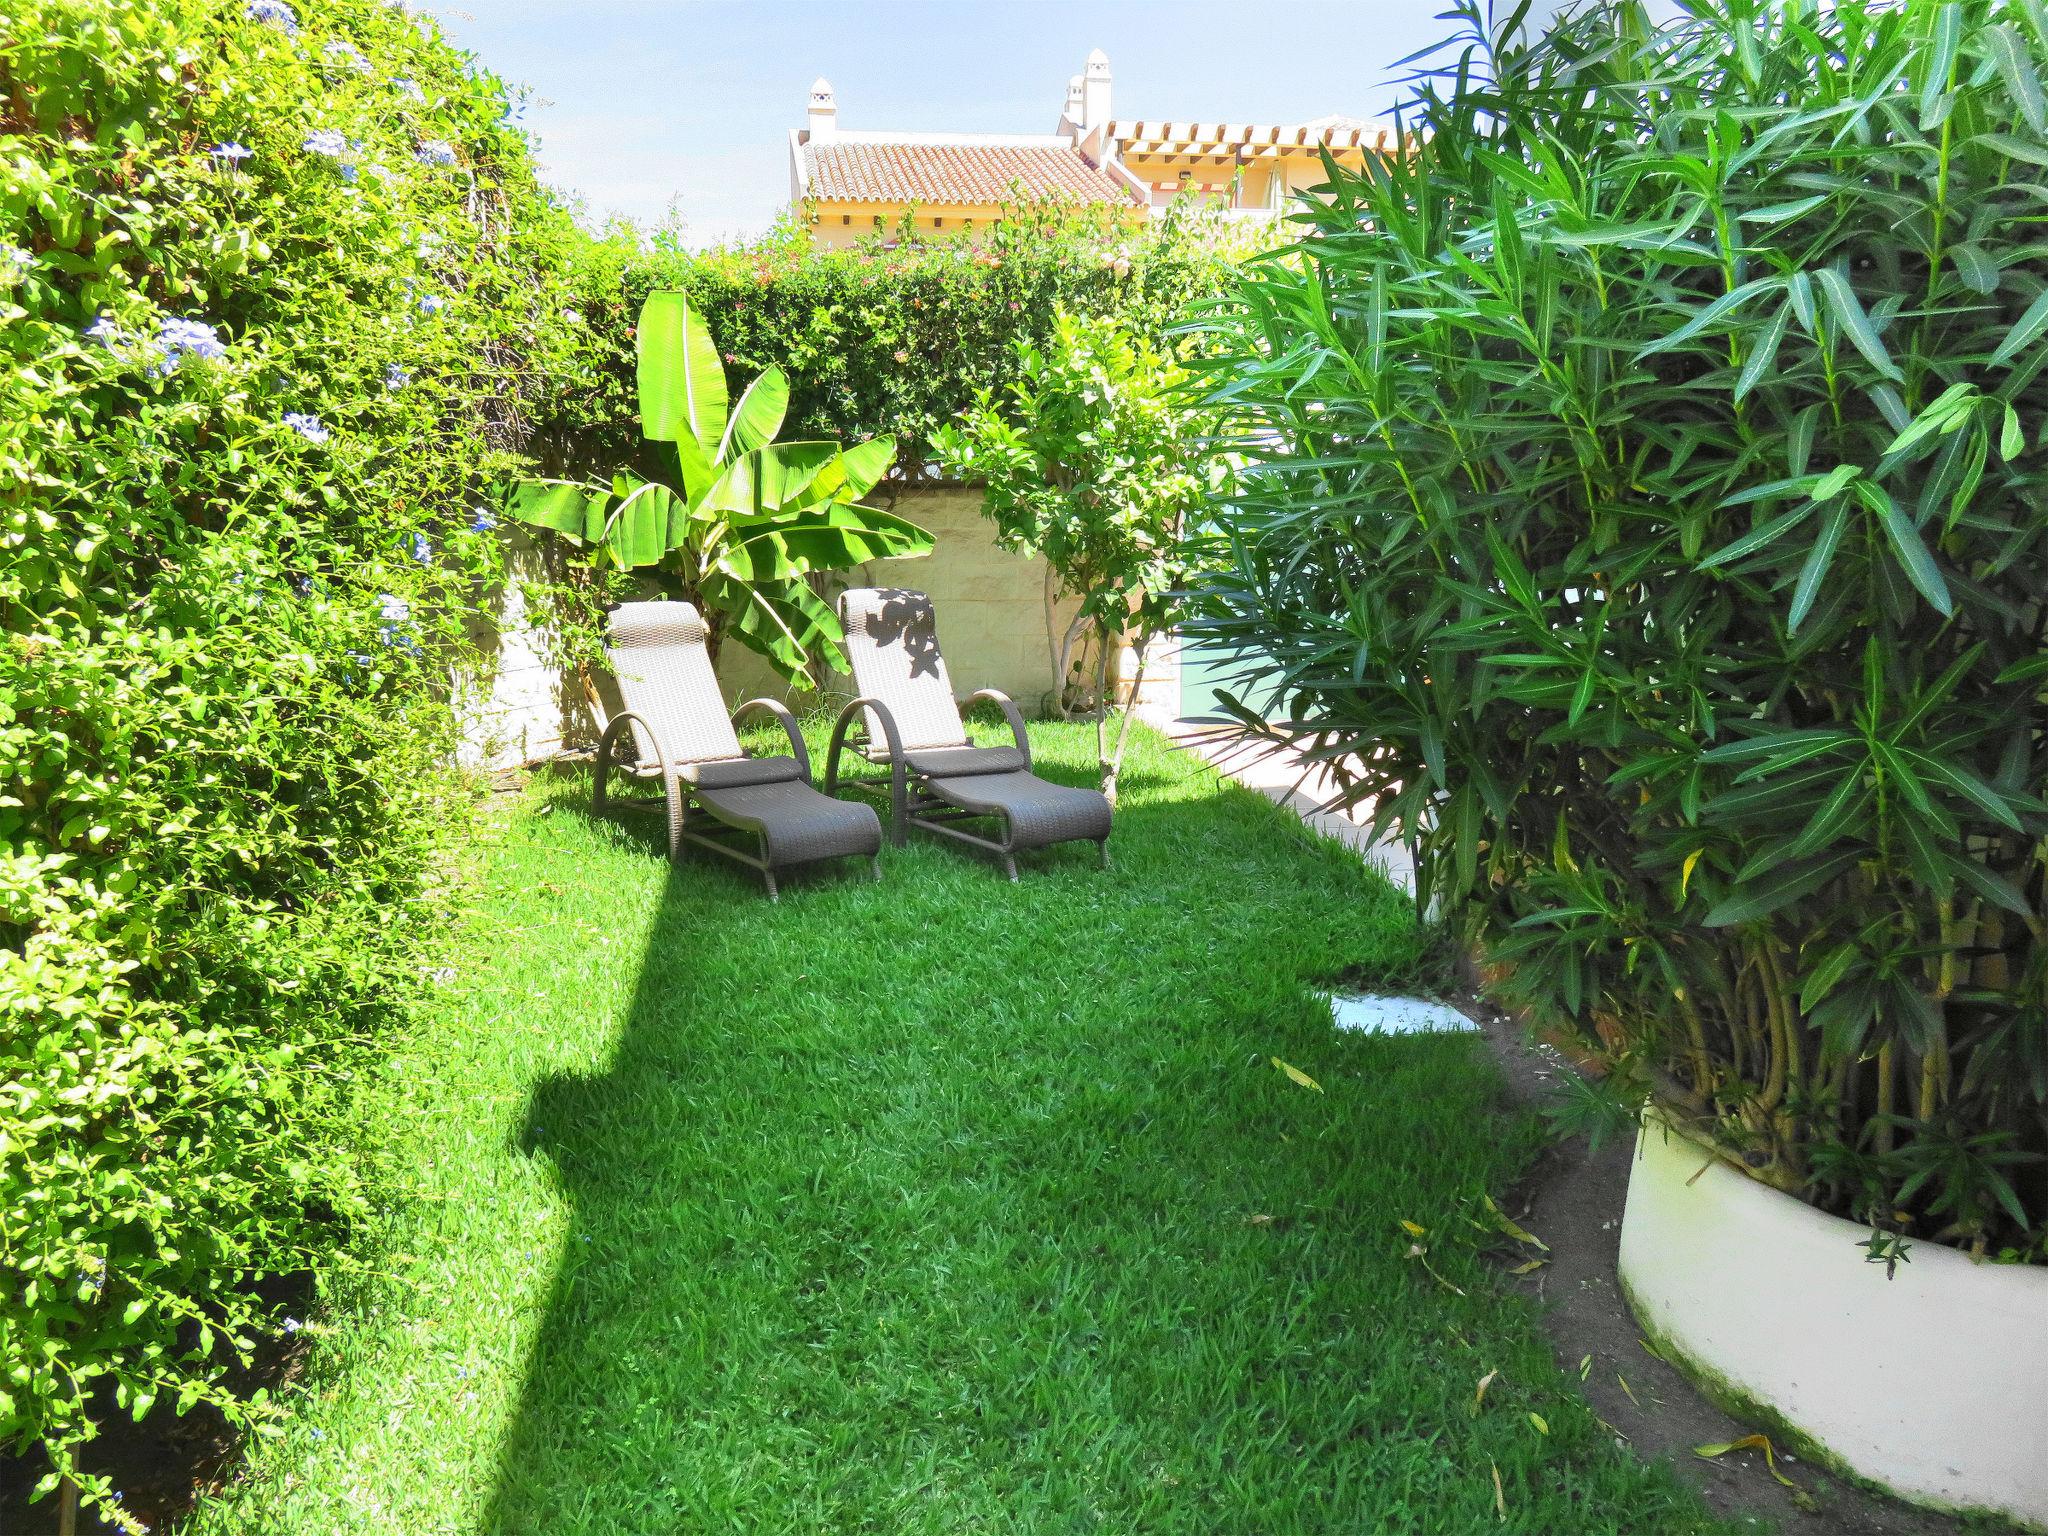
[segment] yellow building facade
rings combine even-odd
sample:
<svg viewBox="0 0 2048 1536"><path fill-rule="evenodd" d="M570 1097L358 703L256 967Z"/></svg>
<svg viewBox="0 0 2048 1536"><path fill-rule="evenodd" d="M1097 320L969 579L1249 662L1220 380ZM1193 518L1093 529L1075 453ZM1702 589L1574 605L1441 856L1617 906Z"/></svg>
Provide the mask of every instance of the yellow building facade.
<svg viewBox="0 0 2048 1536"><path fill-rule="evenodd" d="M836 95L823 77L811 87L805 127L789 133L791 204L805 211L817 245L844 248L870 236L975 234L993 227L1006 204L1050 197L1076 202L1134 222L1155 214L1186 192L1207 196L1232 217L1267 221L1324 179L1323 151L1353 169L1391 148L1391 135L1359 119L1331 115L1292 125L1114 118L1109 61L1098 49L1068 84L1065 104L1052 134L925 134L839 128Z"/></svg>

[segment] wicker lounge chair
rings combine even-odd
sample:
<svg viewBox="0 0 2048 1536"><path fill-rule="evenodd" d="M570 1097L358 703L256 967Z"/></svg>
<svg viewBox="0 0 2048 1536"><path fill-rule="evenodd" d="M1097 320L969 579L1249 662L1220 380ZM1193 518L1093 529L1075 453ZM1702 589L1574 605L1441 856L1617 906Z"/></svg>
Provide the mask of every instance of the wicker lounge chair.
<svg viewBox="0 0 2048 1536"><path fill-rule="evenodd" d="M993 700L1004 710L1015 746L978 748L968 738L938 644L932 605L924 593L895 589L853 589L838 600L858 697L838 717L828 756L824 790L835 795L841 786L889 796L892 841L901 846L911 825L993 852L1015 882L1017 852L1070 841L1094 841L1106 868L1112 808L1099 792L1051 784L1032 774L1029 741L1017 706L998 690L982 689L967 701ZM840 776L841 753L849 745L864 763L886 766L886 775ZM992 822L995 836L982 836L967 828Z"/></svg>
<svg viewBox="0 0 2048 1536"><path fill-rule="evenodd" d="M610 615L608 654L626 709L609 721L598 746L594 802L599 811L614 803L633 808L658 808L652 801L607 801L608 777L613 772L663 783L670 857L677 857L685 843L711 850L760 872L771 900L778 897L776 870L825 858L866 855L878 880L881 825L872 807L821 795L811 784L808 752L790 711L771 699L751 699L728 717L705 646L705 626L696 608L684 602L658 601L624 604ZM756 709L775 715L787 734L792 755L757 758L744 756L733 727ZM724 841L693 829L693 809L739 837ZM618 756L624 734L630 727L635 754L630 761Z"/></svg>

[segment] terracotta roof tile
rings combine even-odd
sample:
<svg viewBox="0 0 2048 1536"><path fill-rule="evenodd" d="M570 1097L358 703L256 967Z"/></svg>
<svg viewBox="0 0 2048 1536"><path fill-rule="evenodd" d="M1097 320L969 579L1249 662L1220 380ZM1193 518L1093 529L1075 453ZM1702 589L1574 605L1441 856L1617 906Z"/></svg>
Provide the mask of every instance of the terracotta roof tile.
<svg viewBox="0 0 2048 1536"><path fill-rule="evenodd" d="M1136 194L1121 181L1091 163L1072 147L960 143L858 142L838 141L802 146L808 194L819 201L908 202L942 205L1003 203L1013 197L1017 186L1029 197L1063 195L1087 202L1136 202Z"/></svg>

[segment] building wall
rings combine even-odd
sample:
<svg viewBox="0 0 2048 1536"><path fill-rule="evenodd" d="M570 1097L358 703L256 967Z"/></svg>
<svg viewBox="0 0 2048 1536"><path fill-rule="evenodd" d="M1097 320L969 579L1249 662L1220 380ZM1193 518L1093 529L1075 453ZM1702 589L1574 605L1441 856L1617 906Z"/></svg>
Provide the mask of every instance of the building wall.
<svg viewBox="0 0 2048 1536"><path fill-rule="evenodd" d="M1054 686L1047 632L1044 562L999 549L982 514L979 488L909 489L898 496L892 509L932 531L935 551L924 558L875 562L847 575L846 585L899 585L926 591L933 599L950 676L961 696L987 686L1009 693L1029 716L1042 713ZM596 716L577 681L553 665L546 628L526 605L515 580L486 604L498 616L495 625L480 626L476 636L483 661L474 673L456 678L456 702L465 722L462 761L489 770L537 761L595 740ZM800 712L834 708L851 693L849 679L835 676L821 694L790 690L757 655L730 645L719 660L720 681L730 703L760 694L783 699ZM513 530L511 562L515 573L537 574L544 556L522 532ZM1071 601L1058 604L1054 621L1064 627L1075 610Z"/></svg>

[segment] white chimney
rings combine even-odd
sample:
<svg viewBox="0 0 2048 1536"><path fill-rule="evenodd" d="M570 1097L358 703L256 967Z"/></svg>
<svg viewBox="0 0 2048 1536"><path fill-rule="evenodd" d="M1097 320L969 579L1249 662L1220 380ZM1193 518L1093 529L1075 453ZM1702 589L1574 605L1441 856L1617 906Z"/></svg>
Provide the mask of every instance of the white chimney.
<svg viewBox="0 0 2048 1536"><path fill-rule="evenodd" d="M1111 117L1111 78L1109 62L1105 53L1098 48L1088 55L1083 77L1080 123L1084 130L1091 130L1106 124Z"/></svg>
<svg viewBox="0 0 2048 1536"><path fill-rule="evenodd" d="M808 142L815 144L832 142L836 137L836 101L832 87L828 80L821 76L815 80L809 92L808 105Z"/></svg>
<svg viewBox="0 0 2048 1536"><path fill-rule="evenodd" d="M1069 125L1078 132L1082 125L1084 88L1082 75L1071 76L1067 89L1066 100L1062 115L1062 125Z"/></svg>

